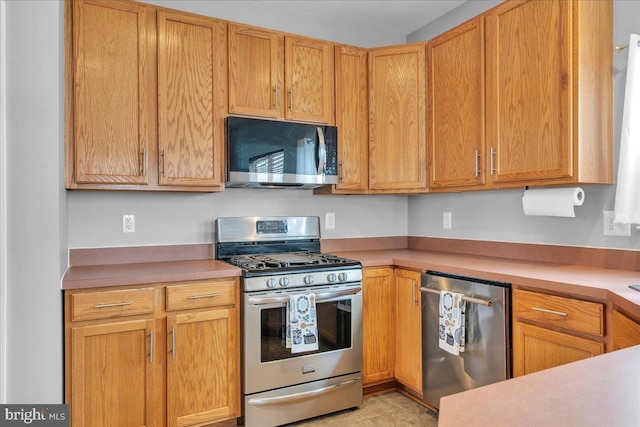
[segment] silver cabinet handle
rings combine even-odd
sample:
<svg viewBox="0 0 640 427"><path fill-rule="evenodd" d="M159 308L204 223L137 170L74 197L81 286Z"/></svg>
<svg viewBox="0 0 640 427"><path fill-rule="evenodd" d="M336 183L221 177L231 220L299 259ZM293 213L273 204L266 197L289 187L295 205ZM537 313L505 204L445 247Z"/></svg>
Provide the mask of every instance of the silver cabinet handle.
<svg viewBox="0 0 640 427"><path fill-rule="evenodd" d="M130 302L120 302L118 303L112 303L100 304L94 305L94 308L98 309L105 308L114 307L127 306L133 304Z"/></svg>
<svg viewBox="0 0 640 427"><path fill-rule="evenodd" d="M292 113L293 111L293 92L291 87L288 92L289 92L289 109Z"/></svg>
<svg viewBox="0 0 640 427"><path fill-rule="evenodd" d="M344 167L342 159L340 162L339 160L339 181L342 182L344 181Z"/></svg>
<svg viewBox="0 0 640 427"><path fill-rule="evenodd" d="M166 177L166 149L163 149L162 155L163 159L163 172L162 170L163 177Z"/></svg>
<svg viewBox="0 0 640 427"><path fill-rule="evenodd" d="M478 150L475 150L475 176L478 177L480 173L479 168L479 164L480 154Z"/></svg>
<svg viewBox="0 0 640 427"><path fill-rule="evenodd" d="M414 306L418 305L418 299L416 296L416 289L419 287L416 285L416 281L414 280L412 285L411 286L411 294L413 298L413 306L416 307Z"/></svg>
<svg viewBox="0 0 640 427"><path fill-rule="evenodd" d="M176 357L176 347L175 343L176 341L175 336L176 332L175 330L175 326L172 326L171 332L172 338L172 346L171 350L172 358L175 359Z"/></svg>
<svg viewBox="0 0 640 427"><path fill-rule="evenodd" d="M532 310L545 313L552 314L564 317L568 316L568 313L550 310L542 308L536 307L531 307Z"/></svg>
<svg viewBox="0 0 640 427"><path fill-rule="evenodd" d="M141 172L141 176L146 176L147 170L146 172L147 154L147 150L145 146L142 151L142 161Z"/></svg>
<svg viewBox="0 0 640 427"><path fill-rule="evenodd" d="M249 405L262 406L280 404L287 402L292 402L305 400L337 390L355 383L359 381L361 377L357 377L340 383L314 390L275 397L251 399L248 402Z"/></svg>
<svg viewBox="0 0 640 427"><path fill-rule="evenodd" d="M150 363L153 363L154 344L154 331L152 328L150 331L150 348L149 359Z"/></svg>
<svg viewBox="0 0 640 427"><path fill-rule="evenodd" d="M496 150L492 147L491 146L490 153L490 174L493 175L494 175L495 170L494 163L494 157L496 153Z"/></svg>
<svg viewBox="0 0 640 427"><path fill-rule="evenodd" d="M276 84L274 90L274 106L277 110L278 106L279 88L278 84Z"/></svg>
<svg viewBox="0 0 640 427"><path fill-rule="evenodd" d="M197 295L192 295L187 298L193 300L195 299L197 299L210 298L218 297L221 295L218 293L213 293L209 294Z"/></svg>

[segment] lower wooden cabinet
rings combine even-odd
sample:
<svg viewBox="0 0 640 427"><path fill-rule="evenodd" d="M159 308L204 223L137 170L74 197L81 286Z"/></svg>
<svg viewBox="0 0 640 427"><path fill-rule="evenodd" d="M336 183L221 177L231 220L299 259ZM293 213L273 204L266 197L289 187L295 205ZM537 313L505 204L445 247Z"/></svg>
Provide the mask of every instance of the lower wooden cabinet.
<svg viewBox="0 0 640 427"><path fill-rule="evenodd" d="M71 406L71 426L198 426L235 419L240 416L240 346L239 289L238 280L234 278L188 282L172 285L156 285L140 289L132 288L65 291L66 388L65 401Z"/></svg>
<svg viewBox="0 0 640 427"><path fill-rule="evenodd" d="M421 294L420 289L421 273L402 269L395 269L394 273L396 292L396 313L395 317L396 339L395 366L395 378L401 383L415 392L422 394L422 342L421 311Z"/></svg>
<svg viewBox="0 0 640 427"><path fill-rule="evenodd" d="M71 423L74 426L162 426L162 410L160 406L162 393L162 354L158 349L158 339L163 329L161 320L149 318L129 321L114 322L75 327L71 329L71 354L66 356L71 358L71 382L66 385L70 389Z"/></svg>
<svg viewBox="0 0 640 427"><path fill-rule="evenodd" d="M363 380L364 386L387 381L394 379L395 339L395 312L394 308L395 292L392 268L365 268L363 272Z"/></svg>
<svg viewBox="0 0 640 427"><path fill-rule="evenodd" d="M626 315L619 311L615 310L613 312L613 331L612 333L613 349L617 350L637 345L640 345L640 324Z"/></svg>
<svg viewBox="0 0 640 427"><path fill-rule="evenodd" d="M513 377L531 373L602 354L605 350L604 339L604 304L581 300L576 298L545 294L518 289L513 289Z"/></svg>

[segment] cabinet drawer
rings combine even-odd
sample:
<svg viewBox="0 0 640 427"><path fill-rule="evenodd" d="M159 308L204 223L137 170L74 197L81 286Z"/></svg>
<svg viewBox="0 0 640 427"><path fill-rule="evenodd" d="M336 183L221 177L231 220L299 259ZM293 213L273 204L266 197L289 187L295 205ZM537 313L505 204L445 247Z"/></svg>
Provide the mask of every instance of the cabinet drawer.
<svg viewBox="0 0 640 427"><path fill-rule="evenodd" d="M154 293L153 288L118 290L71 294L71 321L78 321L109 318L114 317L137 315L153 313L154 309Z"/></svg>
<svg viewBox="0 0 640 427"><path fill-rule="evenodd" d="M235 279L207 282L189 282L185 284L166 286L166 310L171 311L207 307L231 305L235 305L235 293L237 288Z"/></svg>
<svg viewBox="0 0 640 427"><path fill-rule="evenodd" d="M513 310L514 316L520 319L527 319L583 333L595 335L604 336L604 318L603 314L604 308L603 304L565 297L543 294L515 289L513 300Z"/></svg>

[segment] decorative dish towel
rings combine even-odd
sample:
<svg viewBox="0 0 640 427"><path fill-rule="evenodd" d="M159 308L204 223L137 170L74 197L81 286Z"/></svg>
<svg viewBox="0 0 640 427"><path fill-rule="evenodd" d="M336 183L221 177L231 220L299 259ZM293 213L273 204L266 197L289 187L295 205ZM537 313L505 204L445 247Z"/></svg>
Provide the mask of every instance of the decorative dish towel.
<svg viewBox="0 0 640 427"><path fill-rule="evenodd" d="M439 311L439 347L444 350L452 354L457 355L465 350L465 303L462 295L464 294L441 290L440 294Z"/></svg>
<svg viewBox="0 0 640 427"><path fill-rule="evenodd" d="M318 340L316 310L315 295L311 294L299 294L297 295L291 295L289 300L287 314L287 328L288 330L286 348L291 348L291 353L297 353L318 350Z"/></svg>

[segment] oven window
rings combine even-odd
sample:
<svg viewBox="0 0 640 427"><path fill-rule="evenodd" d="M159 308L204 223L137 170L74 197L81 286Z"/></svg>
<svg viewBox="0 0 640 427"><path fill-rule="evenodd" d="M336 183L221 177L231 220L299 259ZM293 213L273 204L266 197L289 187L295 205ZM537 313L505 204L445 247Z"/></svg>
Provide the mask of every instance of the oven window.
<svg viewBox="0 0 640 427"><path fill-rule="evenodd" d="M267 362L296 357L303 355L327 352L351 347L352 338L351 331L351 299L317 303L316 312L319 350L300 353L292 353L290 348L286 348L286 306L261 310L261 362Z"/></svg>

